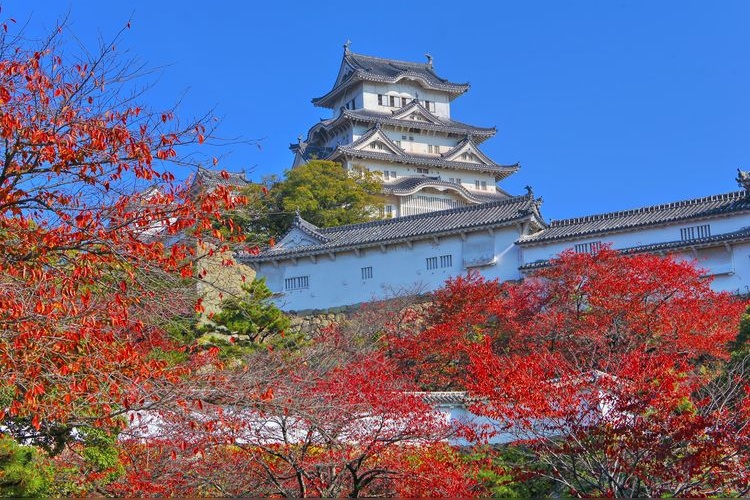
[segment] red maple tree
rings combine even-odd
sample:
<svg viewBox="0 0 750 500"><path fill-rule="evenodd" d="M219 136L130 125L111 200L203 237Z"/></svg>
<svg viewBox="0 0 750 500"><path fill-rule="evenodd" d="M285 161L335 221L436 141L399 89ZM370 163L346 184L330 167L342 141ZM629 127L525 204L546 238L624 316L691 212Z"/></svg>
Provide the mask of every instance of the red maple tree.
<svg viewBox="0 0 750 500"><path fill-rule="evenodd" d="M132 439L125 441L129 474L111 487L118 496L163 494L165 486L172 494L187 495L357 497L402 494L440 495L470 495L485 492L476 476L479 468L488 464L465 460L446 441L462 431L434 409L377 346L366 346L331 329L318 341L297 353L272 352L255 355L241 368L206 374L202 381L193 377L182 393L194 395L190 403L143 417L142 426L131 429Z"/></svg>
<svg viewBox="0 0 750 500"><path fill-rule="evenodd" d="M223 212L242 201L223 187L193 197L176 177L190 174L178 153L181 147L203 142L208 133L201 120L181 125L170 111L155 114L138 105L127 85L133 76L126 61L117 58L114 44L105 45L99 54L84 60L67 60L58 44L63 29L39 48L30 49L8 34L7 24L0 40L0 145L0 352L0 425L24 442L34 441L57 451L77 425L120 426L113 418L148 401L155 402L154 381L179 376L183 371L153 353L176 349L159 325L161 314L193 306L181 301L192 273L195 243L203 238L223 239L215 227Z"/></svg>
<svg viewBox="0 0 750 500"><path fill-rule="evenodd" d="M711 291L709 280L692 263L650 255L624 256L605 248L596 255L564 253L547 268L520 283L495 284L476 277L454 279L436 296L441 314L425 319L426 329L410 337L396 336L399 360L414 376L433 377L465 388L476 398L471 411L494 420L495 431L531 454L536 475L542 472L574 494L599 496L724 495L746 494L749 480L747 464L750 439L743 364L730 363L728 347L735 338L745 303L727 294Z"/></svg>

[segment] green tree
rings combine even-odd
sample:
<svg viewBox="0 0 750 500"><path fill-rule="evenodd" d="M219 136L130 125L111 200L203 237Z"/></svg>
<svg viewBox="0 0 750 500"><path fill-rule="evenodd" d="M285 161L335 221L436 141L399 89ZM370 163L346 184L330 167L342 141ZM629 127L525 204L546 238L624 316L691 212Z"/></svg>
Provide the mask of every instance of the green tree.
<svg viewBox="0 0 750 500"><path fill-rule="evenodd" d="M12 437L0 435L0 497L18 497L43 496L49 488L52 478L52 469L44 454L32 446L25 446L18 444Z"/></svg>
<svg viewBox="0 0 750 500"><path fill-rule="evenodd" d="M272 293L261 278L242 286L243 295L225 299L221 303L221 311L213 316L210 324L202 326L198 331L202 336L202 342L218 345L222 350L223 357L228 358L240 357L262 345L291 349L298 347L303 340L303 334L293 334L287 331L291 323L289 318L271 302Z"/></svg>
<svg viewBox="0 0 750 500"><path fill-rule="evenodd" d="M320 227L327 227L364 222L377 218L383 203L380 194L383 185L378 175L363 168L348 171L339 163L321 160L313 160L308 163L286 171L284 179L272 186L269 194L275 211L284 213L271 218L275 222L268 225L278 234L284 233L290 226L296 211L306 220Z"/></svg>

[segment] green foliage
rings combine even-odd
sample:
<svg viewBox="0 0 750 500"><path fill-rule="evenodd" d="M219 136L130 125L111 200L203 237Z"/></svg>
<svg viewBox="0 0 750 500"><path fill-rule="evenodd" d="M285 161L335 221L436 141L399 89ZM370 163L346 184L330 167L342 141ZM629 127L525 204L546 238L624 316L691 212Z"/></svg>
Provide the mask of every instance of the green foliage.
<svg viewBox="0 0 750 500"><path fill-rule="evenodd" d="M730 350L734 358L741 358L750 354L750 306L745 311L741 318L738 334L736 338L730 345Z"/></svg>
<svg viewBox="0 0 750 500"><path fill-rule="evenodd" d="M512 445L508 445L491 451L476 450L474 454L480 456L486 453L492 453L493 468L480 471L479 478L488 488L492 493L492 497L509 498L539 498L553 496L560 496L558 492L554 492L556 484L551 480L542 476L543 467L530 452L522 447ZM520 470L536 470L540 474L525 472L521 473ZM502 473L496 471L507 471Z"/></svg>
<svg viewBox="0 0 750 500"><path fill-rule="evenodd" d="M0 434L0 497L27 497L44 496L47 492L52 481L52 469L43 453L33 447L19 445L13 438Z"/></svg>
<svg viewBox="0 0 750 500"><path fill-rule="evenodd" d="M296 211L306 220L320 227L328 227L369 221L379 216L379 210L383 204L380 195L382 184L380 177L375 173L359 168L349 171L338 163L321 160L313 160L308 163L286 171L284 180L267 179L264 185L254 186L245 193L251 206L259 216L253 221L247 221L251 232L256 234L266 232L271 236L277 237L284 234L290 227ZM264 187L268 192L265 197L261 194Z"/></svg>
<svg viewBox="0 0 750 500"><path fill-rule="evenodd" d="M211 318L212 323L199 328L198 333L202 335L198 342L220 346L222 356L226 358L235 358L254 351L263 346L270 346L276 348L293 349L301 345L305 337L301 334L289 334L290 319L271 302L272 293L265 284L265 280L259 279L242 286L243 295L226 299L221 302L221 311Z"/></svg>

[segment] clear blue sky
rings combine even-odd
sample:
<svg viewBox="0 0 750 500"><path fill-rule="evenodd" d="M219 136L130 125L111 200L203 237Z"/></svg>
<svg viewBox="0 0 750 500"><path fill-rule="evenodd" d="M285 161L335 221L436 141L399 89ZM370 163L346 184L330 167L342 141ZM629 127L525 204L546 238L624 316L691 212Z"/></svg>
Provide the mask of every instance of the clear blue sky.
<svg viewBox="0 0 750 500"><path fill-rule="evenodd" d="M330 117L328 110L313 107L309 99L325 94L332 85L341 60L343 42L350 38L353 52L423 62L426 51L433 55L437 73L454 81L472 83L470 91L453 102L453 118L477 125L498 127L498 135L483 144L483 150L499 163L521 163L523 169L500 185L517 195L529 184L544 198L543 213L549 220L733 191L736 168L750 169L750 1L707 1L579 1L393 2L178 1L75 1L21 0L3 3L3 15L29 22L29 33L41 32L70 10L70 27L84 43L93 44L99 35L109 38L132 16L132 27L120 47L160 70L146 99L151 108L164 109L181 99L179 114L193 116L212 109L222 119L220 133L225 137L262 138L262 149L244 145L225 148L221 166L231 171L251 170L254 181L267 174L281 174L292 162L288 145L320 119Z"/></svg>

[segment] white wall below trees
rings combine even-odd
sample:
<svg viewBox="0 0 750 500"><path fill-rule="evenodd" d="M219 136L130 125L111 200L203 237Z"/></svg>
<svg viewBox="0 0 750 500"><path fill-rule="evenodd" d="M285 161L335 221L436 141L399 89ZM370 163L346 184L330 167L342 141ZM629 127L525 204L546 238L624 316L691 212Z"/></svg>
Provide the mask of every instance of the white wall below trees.
<svg viewBox="0 0 750 500"><path fill-rule="evenodd" d="M465 273L470 268L479 270L485 277L506 280L519 279L519 249L515 243L519 235L518 227L495 229L491 234L488 230L465 233L465 240L458 234L431 240L414 241L411 245L401 243L360 250L359 255L351 250L328 255L320 255L280 261L276 266L270 262L255 264L259 277L264 277L269 288L278 295L275 301L280 308L287 311L334 308L402 295L429 292L442 287L448 278ZM307 287L294 290L286 289L287 279L307 276ZM434 257L436 268L428 269L427 259ZM362 269L371 268L371 278L362 278L370 274Z"/></svg>

